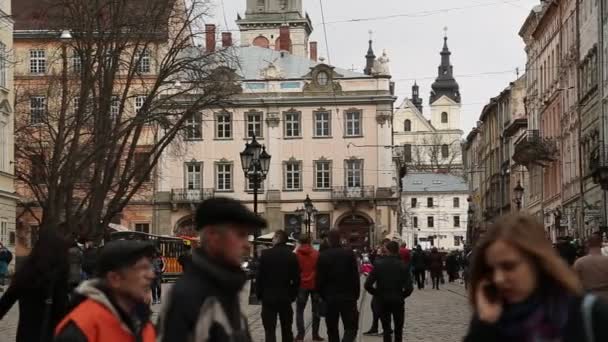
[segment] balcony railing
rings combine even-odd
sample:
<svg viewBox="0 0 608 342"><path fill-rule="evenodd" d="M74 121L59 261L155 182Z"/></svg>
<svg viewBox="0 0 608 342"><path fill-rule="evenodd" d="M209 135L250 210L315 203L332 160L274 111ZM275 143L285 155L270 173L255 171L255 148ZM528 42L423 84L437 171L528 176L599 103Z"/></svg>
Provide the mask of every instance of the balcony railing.
<svg viewBox="0 0 608 342"><path fill-rule="evenodd" d="M518 140L515 145L513 159L518 164L526 166L534 165L545 166L550 162L555 161L558 151L557 145L555 139L541 137L540 130L527 130L524 138Z"/></svg>
<svg viewBox="0 0 608 342"><path fill-rule="evenodd" d="M590 169L593 170L601 168L605 168L608 167L608 145L600 145L595 148L592 152L590 158Z"/></svg>
<svg viewBox="0 0 608 342"><path fill-rule="evenodd" d="M172 195L171 197L173 202L178 203L185 203L200 202L206 199L214 197L215 192L214 189L172 189Z"/></svg>
<svg viewBox="0 0 608 342"><path fill-rule="evenodd" d="M350 187L342 186L332 187L332 200L367 200L375 198L375 186Z"/></svg>

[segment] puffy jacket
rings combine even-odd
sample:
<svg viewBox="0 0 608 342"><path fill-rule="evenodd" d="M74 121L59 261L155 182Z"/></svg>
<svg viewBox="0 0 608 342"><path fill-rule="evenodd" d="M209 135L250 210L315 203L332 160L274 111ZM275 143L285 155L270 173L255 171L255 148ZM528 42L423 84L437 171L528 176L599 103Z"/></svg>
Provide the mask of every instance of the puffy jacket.
<svg viewBox="0 0 608 342"><path fill-rule="evenodd" d="M251 338L248 328L247 320L240 307L239 295L247 279L246 275L240 267L231 267L209 257L202 250L195 250L192 254L191 261L163 301L165 305L160 315L159 342L203 341L224 342L250 342Z"/></svg>
<svg viewBox="0 0 608 342"><path fill-rule="evenodd" d="M149 320L150 311L144 304L131 315L122 311L101 286L99 280L93 279L82 283L75 291L80 297L80 303L56 326L54 342L101 342L110 341L133 342L155 342L156 338L155 329Z"/></svg>
<svg viewBox="0 0 608 342"><path fill-rule="evenodd" d="M297 256L301 274L300 277L300 288L305 289L312 290L316 289L316 270L319 254L311 245L302 245L297 249L296 254Z"/></svg>
<svg viewBox="0 0 608 342"><path fill-rule="evenodd" d="M264 302L294 302L297 296L300 284L300 270L297 257L288 246L283 243L263 252L260 258L257 273L257 297Z"/></svg>
<svg viewBox="0 0 608 342"><path fill-rule="evenodd" d="M321 297L326 301L347 301L358 300L360 293L360 283L358 265L356 258L352 251L339 247L332 247L320 253L317 265L317 272L316 276L317 288Z"/></svg>
<svg viewBox="0 0 608 342"><path fill-rule="evenodd" d="M408 268L399 256L385 256L377 261L371 273L366 280L365 285L365 289L376 298L382 301L401 301L408 297L413 292L413 282Z"/></svg>

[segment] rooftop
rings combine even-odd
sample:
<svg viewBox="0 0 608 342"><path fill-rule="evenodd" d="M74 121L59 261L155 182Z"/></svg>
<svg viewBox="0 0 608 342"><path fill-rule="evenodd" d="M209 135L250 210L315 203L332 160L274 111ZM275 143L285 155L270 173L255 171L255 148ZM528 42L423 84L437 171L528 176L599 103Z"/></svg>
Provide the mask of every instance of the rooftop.
<svg viewBox="0 0 608 342"><path fill-rule="evenodd" d="M412 173L403 178L403 193L416 192L427 192L431 193L436 192L468 192L468 186L466 182L462 177L450 174L428 173Z"/></svg>

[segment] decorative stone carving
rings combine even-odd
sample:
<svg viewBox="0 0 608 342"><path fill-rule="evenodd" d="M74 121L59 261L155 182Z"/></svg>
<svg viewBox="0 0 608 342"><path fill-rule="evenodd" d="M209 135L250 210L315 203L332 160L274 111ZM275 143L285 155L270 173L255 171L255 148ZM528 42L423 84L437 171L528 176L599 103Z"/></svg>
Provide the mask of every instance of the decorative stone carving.
<svg viewBox="0 0 608 342"><path fill-rule="evenodd" d="M385 123L391 124L392 120L392 111L388 110L378 110L376 113L376 117L377 123L381 125L383 127Z"/></svg>
<svg viewBox="0 0 608 342"><path fill-rule="evenodd" d="M278 126L280 122L280 113L276 112L269 112L267 113L266 122L269 127L270 127L274 128Z"/></svg>
<svg viewBox="0 0 608 342"><path fill-rule="evenodd" d="M276 65L272 62L270 62L268 66L260 71L261 76L265 79L283 79L284 75L281 69Z"/></svg>

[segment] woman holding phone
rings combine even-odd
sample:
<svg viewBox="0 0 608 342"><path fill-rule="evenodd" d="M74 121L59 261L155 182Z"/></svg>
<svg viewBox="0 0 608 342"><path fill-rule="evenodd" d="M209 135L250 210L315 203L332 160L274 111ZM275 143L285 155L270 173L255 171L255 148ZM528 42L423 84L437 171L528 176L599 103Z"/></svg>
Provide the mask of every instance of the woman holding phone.
<svg viewBox="0 0 608 342"><path fill-rule="evenodd" d="M502 218L491 227L479 243L473 257L470 279L470 300L475 314L464 342L491 341L511 341L526 342L530 341L591 342L608 341L608 305L595 297L584 294L579 280L576 275L552 247L551 242L547 240L543 226L532 217L524 215L510 215Z"/></svg>

